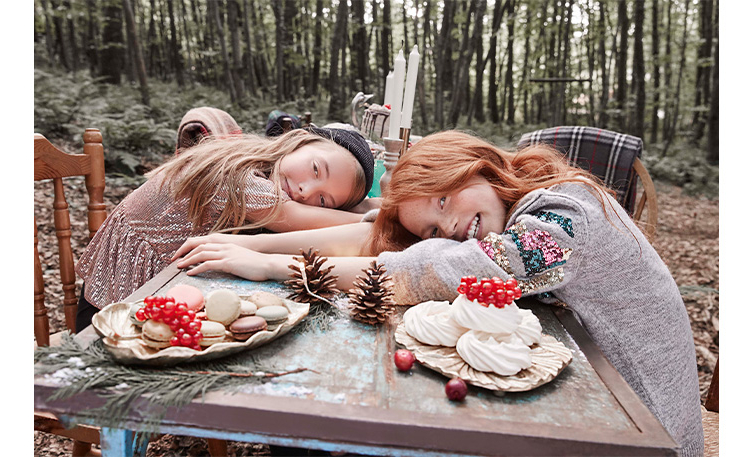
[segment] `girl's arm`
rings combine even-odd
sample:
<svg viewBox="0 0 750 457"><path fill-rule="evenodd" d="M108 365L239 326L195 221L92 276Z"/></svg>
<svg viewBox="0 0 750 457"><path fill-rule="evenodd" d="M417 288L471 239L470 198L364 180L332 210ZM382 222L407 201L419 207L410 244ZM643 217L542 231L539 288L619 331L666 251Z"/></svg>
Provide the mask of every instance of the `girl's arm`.
<svg viewBox="0 0 750 457"><path fill-rule="evenodd" d="M194 267L186 273L192 276L208 271L222 271L254 281L274 280L279 281L287 280L291 271L288 266L296 263L292 255L282 254L264 254L231 244L220 244L208 243L199 246L191 251L176 264L180 268ZM369 264L375 258L369 257L334 257L328 259L324 266L333 265L332 274L338 275L337 287L341 290L348 290L352 287L354 280Z"/></svg>
<svg viewBox="0 0 750 457"><path fill-rule="evenodd" d="M173 261L185 255L202 244L234 244L247 249L265 253L298 254L300 249L307 249L312 246L325 256L358 256L371 231L372 223L365 222L317 229L282 233L250 235L236 235L216 233L199 237L189 238L175 253L171 260Z"/></svg>
<svg viewBox="0 0 750 457"><path fill-rule="evenodd" d="M314 229L360 222L362 215L351 212L327 208L306 205L293 201L282 202L280 213L277 218L265 225L264 228L268 229L274 232L288 232L292 231Z"/></svg>

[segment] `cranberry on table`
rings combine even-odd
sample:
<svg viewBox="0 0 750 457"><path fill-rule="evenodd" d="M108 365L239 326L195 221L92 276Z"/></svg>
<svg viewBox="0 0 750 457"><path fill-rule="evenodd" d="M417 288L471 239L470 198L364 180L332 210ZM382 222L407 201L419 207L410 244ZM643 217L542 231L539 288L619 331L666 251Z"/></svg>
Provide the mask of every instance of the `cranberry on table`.
<svg viewBox="0 0 750 457"><path fill-rule="evenodd" d="M396 366L399 371L406 371L410 370L413 364L416 359L413 353L406 349L400 349L395 352L394 357L394 361Z"/></svg>
<svg viewBox="0 0 750 457"><path fill-rule="evenodd" d="M445 391L448 398L453 401L462 401L467 396L468 388L464 380L460 378L453 378L447 382L445 387Z"/></svg>

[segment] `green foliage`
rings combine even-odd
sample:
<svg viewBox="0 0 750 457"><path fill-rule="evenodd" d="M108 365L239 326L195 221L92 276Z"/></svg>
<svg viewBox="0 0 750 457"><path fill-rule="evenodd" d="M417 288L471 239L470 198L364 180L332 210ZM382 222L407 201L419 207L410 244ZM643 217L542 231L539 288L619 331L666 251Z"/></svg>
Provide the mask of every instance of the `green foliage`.
<svg viewBox="0 0 750 457"><path fill-rule="evenodd" d="M687 142L675 144L671 149L675 152L665 157L660 156L656 147L645 146L646 152L642 159L652 179L666 181L682 187L684 192L689 195L701 195L711 198L719 198L719 169L718 165L709 164L702 149Z"/></svg>

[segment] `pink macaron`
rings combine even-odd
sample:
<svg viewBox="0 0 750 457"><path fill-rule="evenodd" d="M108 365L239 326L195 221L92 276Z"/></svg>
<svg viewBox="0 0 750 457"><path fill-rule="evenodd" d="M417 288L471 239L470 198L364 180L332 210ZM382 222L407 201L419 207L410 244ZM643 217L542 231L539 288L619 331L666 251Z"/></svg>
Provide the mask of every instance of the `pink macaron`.
<svg viewBox="0 0 750 457"><path fill-rule="evenodd" d="M204 308L204 297L201 291L196 287L186 284L178 284L168 290L166 296L174 298L175 302L178 303L182 302L186 304L189 309L197 312Z"/></svg>

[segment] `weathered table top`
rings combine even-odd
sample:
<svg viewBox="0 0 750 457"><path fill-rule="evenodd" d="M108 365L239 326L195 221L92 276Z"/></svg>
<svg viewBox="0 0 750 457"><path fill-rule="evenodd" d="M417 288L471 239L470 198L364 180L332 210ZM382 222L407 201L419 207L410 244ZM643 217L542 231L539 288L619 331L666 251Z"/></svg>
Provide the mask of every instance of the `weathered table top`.
<svg viewBox="0 0 750 457"><path fill-rule="evenodd" d="M327 331L315 330L289 334L265 346L244 353L242 357L269 362L280 371L303 367L313 370L277 378L262 384L253 384L237 393L211 392L177 412L167 411L159 432L382 455L496 455L500 454L583 455L672 455L675 443L595 346L570 312L525 299L518 304L534 310L546 333L553 336L571 350L574 359L555 380L529 392L499 394L472 386L464 402L450 402L444 393L445 377L417 363L408 374L396 371L393 361L395 327L384 326L373 328L346 318L335 320ZM194 284L205 293L217 288L231 288L242 294L259 288L279 292L283 286L273 282L256 283L221 274L191 277L171 266L130 297L130 301L161 292L178 283ZM35 381L35 408L86 420L82 405L89 407L104 403L93 391L62 401L46 400L56 388L38 377ZM131 415L127 426L135 431L143 428L137 415ZM96 337L91 327L77 336L81 340Z"/></svg>

